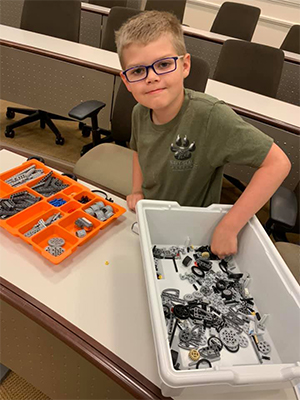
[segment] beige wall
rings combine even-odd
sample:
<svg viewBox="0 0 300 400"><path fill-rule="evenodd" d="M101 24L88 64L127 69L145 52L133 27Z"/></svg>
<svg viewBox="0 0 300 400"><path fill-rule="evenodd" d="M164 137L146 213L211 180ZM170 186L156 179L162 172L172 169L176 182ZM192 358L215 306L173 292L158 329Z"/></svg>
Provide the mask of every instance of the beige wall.
<svg viewBox="0 0 300 400"><path fill-rule="evenodd" d="M242 3L259 7L261 10L261 15L253 37L252 41L269 45L279 48L283 40L289 29L292 25L300 23L300 0L230 0L230 1ZM188 0L183 23L199 29L209 31L211 26L220 6L225 0Z"/></svg>

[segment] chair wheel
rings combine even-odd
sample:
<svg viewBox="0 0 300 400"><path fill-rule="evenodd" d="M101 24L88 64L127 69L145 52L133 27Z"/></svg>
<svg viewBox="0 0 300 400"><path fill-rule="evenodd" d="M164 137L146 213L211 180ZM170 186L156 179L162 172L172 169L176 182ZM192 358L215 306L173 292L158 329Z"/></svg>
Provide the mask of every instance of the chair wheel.
<svg viewBox="0 0 300 400"><path fill-rule="evenodd" d="M63 139L65 138L61 137L56 139L56 144L59 145L63 145L65 140Z"/></svg>
<svg viewBox="0 0 300 400"><path fill-rule="evenodd" d="M91 133L91 127L90 127L86 125L82 128L82 136L85 137L89 137Z"/></svg>
<svg viewBox="0 0 300 400"><path fill-rule="evenodd" d="M15 116L15 112L11 110L7 110L6 115L7 118L9 119L13 119Z"/></svg>
<svg viewBox="0 0 300 400"><path fill-rule="evenodd" d="M7 130L6 128L5 132L5 136L9 138L14 138L15 134L14 130Z"/></svg>
<svg viewBox="0 0 300 400"><path fill-rule="evenodd" d="M42 119L40 122L40 127L41 129L45 129L46 125L44 121Z"/></svg>

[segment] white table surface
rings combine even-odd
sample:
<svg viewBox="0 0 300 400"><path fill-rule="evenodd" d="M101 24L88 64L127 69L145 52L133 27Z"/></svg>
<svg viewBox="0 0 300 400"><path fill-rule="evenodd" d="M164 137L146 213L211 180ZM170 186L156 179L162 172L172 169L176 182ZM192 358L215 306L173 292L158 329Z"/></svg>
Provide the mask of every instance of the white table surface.
<svg viewBox="0 0 300 400"><path fill-rule="evenodd" d="M107 348L133 367L159 388L160 382L157 369L141 256L138 236L131 232L130 226L136 221L135 213L128 211L85 245L79 248L59 265L54 265L34 251L31 247L20 239L11 235L3 229L0 230L0 272L2 277L60 315ZM237 400L242 398L246 400L292 400L296 399L293 387L279 391L262 391L241 393L210 395L202 396L199 390L192 389L180 396L182 400L192 399L207 400ZM0 151L0 173L23 163L25 158L5 150ZM117 204L126 207L126 201L111 195ZM110 265L104 265L107 260ZM86 184L90 188L94 188L90 185Z"/></svg>
<svg viewBox="0 0 300 400"><path fill-rule="evenodd" d="M56 54L60 54L66 56L108 68L119 71L121 69L117 53L74 42L32 32L4 25L0 25L0 39L46 51Z"/></svg>
<svg viewBox="0 0 300 400"><path fill-rule="evenodd" d="M292 104L256 93L252 92L230 85L213 80L208 79L207 86L205 92L210 95L222 100L231 105L242 108L275 120L299 127L300 127L300 107Z"/></svg>

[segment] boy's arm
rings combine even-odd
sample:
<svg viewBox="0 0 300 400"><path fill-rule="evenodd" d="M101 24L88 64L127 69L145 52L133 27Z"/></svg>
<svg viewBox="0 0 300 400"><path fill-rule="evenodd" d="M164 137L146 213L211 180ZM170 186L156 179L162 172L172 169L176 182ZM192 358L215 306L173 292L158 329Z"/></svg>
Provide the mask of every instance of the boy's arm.
<svg viewBox="0 0 300 400"><path fill-rule="evenodd" d="M211 248L212 252L222 258L229 255L237 253L237 236L239 232L251 217L267 202L283 181L290 171L291 164L288 158L282 150L275 144L273 144L265 159L250 181L245 190L230 210L219 223L214 232L211 243Z"/></svg>
<svg viewBox="0 0 300 400"><path fill-rule="evenodd" d="M138 153L134 151L133 156L133 161L132 182L132 192L131 194L127 196L127 202L129 209L135 211L135 207L137 202L142 199L144 198L144 196L142 190L143 177L138 158Z"/></svg>

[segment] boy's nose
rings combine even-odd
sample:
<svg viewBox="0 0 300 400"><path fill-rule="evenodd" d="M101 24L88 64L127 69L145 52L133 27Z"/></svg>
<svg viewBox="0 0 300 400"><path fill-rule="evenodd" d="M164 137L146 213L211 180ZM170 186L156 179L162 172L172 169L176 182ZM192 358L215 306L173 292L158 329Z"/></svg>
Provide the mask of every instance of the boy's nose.
<svg viewBox="0 0 300 400"><path fill-rule="evenodd" d="M149 68L148 73L146 80L147 82L158 81L159 79L159 75L158 75L154 72L153 68Z"/></svg>

